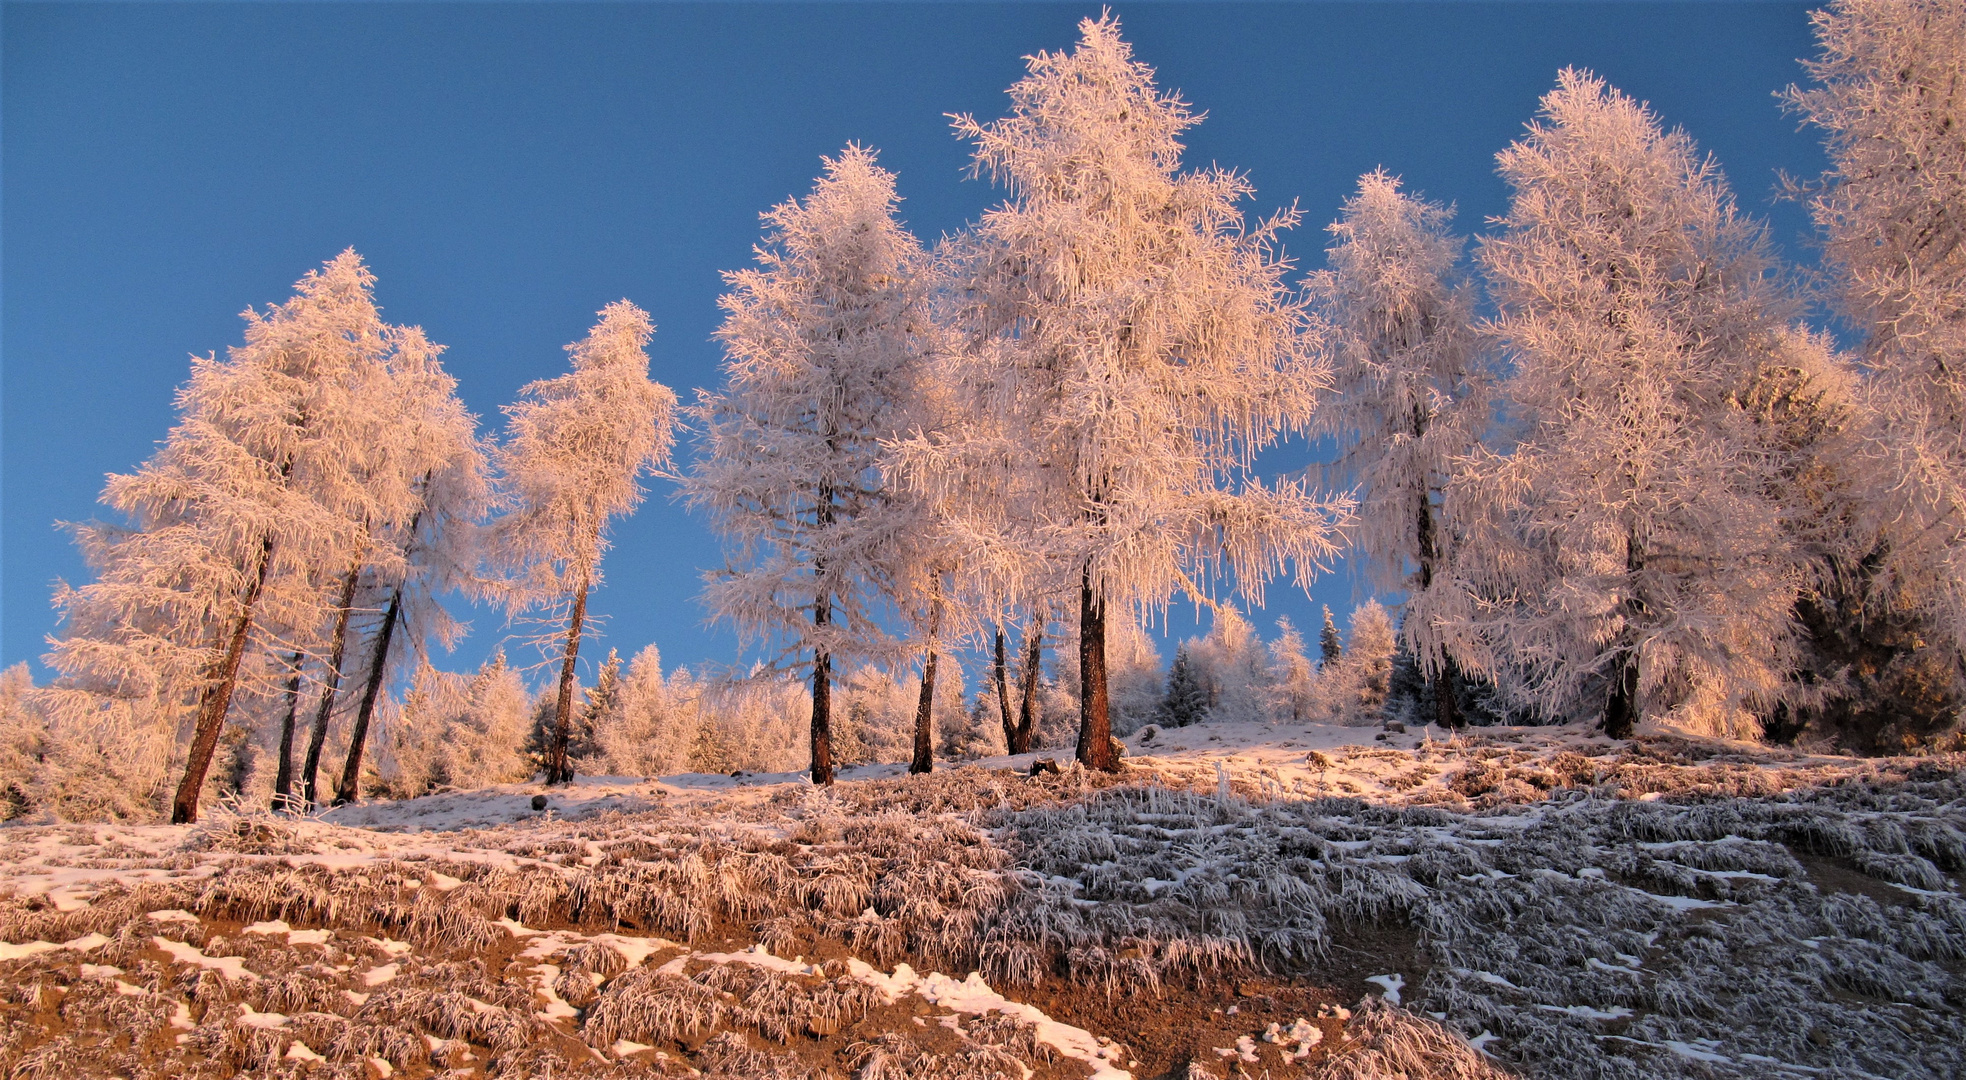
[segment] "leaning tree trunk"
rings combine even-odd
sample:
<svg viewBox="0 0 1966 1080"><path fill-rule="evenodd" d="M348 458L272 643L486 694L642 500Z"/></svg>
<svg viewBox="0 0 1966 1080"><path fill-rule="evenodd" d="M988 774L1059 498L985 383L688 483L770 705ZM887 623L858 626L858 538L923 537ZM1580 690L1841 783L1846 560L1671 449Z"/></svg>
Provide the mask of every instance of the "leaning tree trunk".
<svg viewBox="0 0 1966 1080"><path fill-rule="evenodd" d="M355 590L363 562L358 559L345 576L340 596L330 653L326 666L326 679L314 719L302 773L300 797L304 806L310 809L318 802L318 773L328 725L337 696Z"/></svg>
<svg viewBox="0 0 1966 1080"><path fill-rule="evenodd" d="M399 583L393 591L383 618L363 695L351 733L351 742L336 789L334 806L356 801L359 795L359 779L366 737L384 679L385 670L395 628L399 620L404 587Z"/></svg>
<svg viewBox="0 0 1966 1080"><path fill-rule="evenodd" d="M584 577L575 593L569 625L566 649L559 681L551 748L548 757L545 780L548 785L570 783L574 777L568 758L571 724L572 701L577 658L590 584Z"/></svg>
<svg viewBox="0 0 1966 1080"><path fill-rule="evenodd" d="M1006 638L1000 623L995 627L994 640L994 672L1006 753L1017 753L1017 723L1011 711L1009 700L1006 653Z"/></svg>
<svg viewBox="0 0 1966 1080"><path fill-rule="evenodd" d="M1634 731L1639 714L1639 694L1640 672L1638 655L1635 647L1628 647L1619 656L1614 673L1612 687L1605 714L1604 725L1606 735L1615 739L1629 739ZM1627 566L1628 576L1636 573L1643 568L1644 558L1638 539L1627 536ZM1627 626L1634 625L1646 608L1628 583L1625 602Z"/></svg>
<svg viewBox="0 0 1966 1080"><path fill-rule="evenodd" d="M1082 572L1079 647L1081 675L1081 720L1076 757L1085 767L1110 772L1117 771L1119 766L1111 737L1105 647L1105 612L1103 599L1095 594L1089 566Z"/></svg>
<svg viewBox="0 0 1966 1080"><path fill-rule="evenodd" d="M1418 500L1416 520L1420 591L1425 592L1432 587L1439 554L1438 536L1429 494L1423 490ZM1450 730L1459 729L1463 724L1456 695L1458 671L1454 658L1442 647L1440 668L1432 679L1435 699L1435 722Z"/></svg>
<svg viewBox="0 0 1966 1080"><path fill-rule="evenodd" d="M256 569L241 603L241 609L234 622L223 653L214 663L201 695L193 739L188 755L185 774L174 797L172 815L172 824L196 823L199 797L229 705L246 643L252 628L255 608L268 576L274 542L269 534L263 541Z"/></svg>
<svg viewBox="0 0 1966 1080"><path fill-rule="evenodd" d="M293 743L300 698L304 653L296 651L290 659L291 676L286 691L287 708L282 725L274 792L271 808L274 812L286 812L292 810Z"/></svg>
<svg viewBox="0 0 1966 1080"><path fill-rule="evenodd" d="M1042 661L1043 637L1047 614L1041 609L1033 614L1026 631L1024 664L1020 676L1021 697L1019 718L1014 740L1008 752L1014 754L1028 753L1032 748L1038 711L1038 693Z"/></svg>
<svg viewBox="0 0 1966 1080"><path fill-rule="evenodd" d="M336 789L334 804L340 805L355 801L359 798L359 777L366 739L385 672L395 628L400 619L405 583L399 581L393 590L378 635L378 643L372 658L367 681L351 735L351 742ZM406 560L414 548L417 529L426 511L419 509L412 517L406 530L401 552ZM426 473L418 487L419 493L427 496L431 475Z"/></svg>
<svg viewBox="0 0 1966 1080"><path fill-rule="evenodd" d="M941 614L941 602L939 597L932 606L923 675L915 721L913 755L909 771L914 774L926 774L932 772L932 715L937 662L936 640Z"/></svg>

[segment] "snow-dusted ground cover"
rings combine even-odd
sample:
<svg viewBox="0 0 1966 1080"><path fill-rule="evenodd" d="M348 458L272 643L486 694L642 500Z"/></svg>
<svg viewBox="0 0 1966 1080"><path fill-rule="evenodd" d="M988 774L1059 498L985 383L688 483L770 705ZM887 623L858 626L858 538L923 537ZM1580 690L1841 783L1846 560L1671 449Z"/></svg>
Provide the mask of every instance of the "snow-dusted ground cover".
<svg viewBox="0 0 1966 1080"><path fill-rule="evenodd" d="M1953 1076L1966 1074L1966 908L1955 877L1966 865L1966 784L1954 759L1864 761L1663 740L1616 745L1573 729L1497 730L1447 743L1421 732L1205 725L1134 736L1125 775L1028 774L1029 756L909 778L886 766L848 772L832 792L780 775L585 780L551 792L542 812L525 786L345 808L306 822L232 816L197 827L40 826L0 829L0 1070L10 1076L662 1075L923 1077L1132 1076Z"/></svg>

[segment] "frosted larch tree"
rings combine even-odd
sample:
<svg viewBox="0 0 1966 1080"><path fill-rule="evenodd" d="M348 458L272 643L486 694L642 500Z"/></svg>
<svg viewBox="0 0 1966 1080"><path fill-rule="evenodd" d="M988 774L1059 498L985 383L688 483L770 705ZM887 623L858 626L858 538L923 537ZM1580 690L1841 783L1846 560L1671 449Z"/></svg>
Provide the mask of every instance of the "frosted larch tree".
<svg viewBox="0 0 1966 1080"><path fill-rule="evenodd" d="M1875 555L1875 616L1903 603L1920 608L1926 638L1950 638L1953 653L1966 645L1966 8L1952 0L1838 0L1812 16L1822 54L1804 65L1816 85L1786 91L1787 104L1824 132L1831 167L1809 192L1809 205L1823 238L1826 283L1846 319L1863 335L1860 351L1869 396L1883 421L1875 447L1890 464L1891 480L1875 494L1898 523Z"/></svg>
<svg viewBox="0 0 1966 1080"><path fill-rule="evenodd" d="M831 687L835 665L854 657L895 657L900 644L883 628L881 615L896 613L895 587L919 553L908 545L909 531L926 526L918 501L896 491L882 476L883 442L901 436L913 415L908 403L924 370L922 351L928 320L920 243L896 221L894 175L878 167L873 152L853 145L825 163L824 173L804 200L792 199L765 212L766 239L757 250L758 266L725 275L731 289L720 302L727 316L717 335L726 350L724 389L703 393L691 413L703 426L700 453L684 487L691 505L707 511L729 547L728 566L707 576L706 602L717 618L735 624L746 637L783 646L778 661L806 666L811 677L810 770L814 784L833 782Z"/></svg>
<svg viewBox="0 0 1966 1080"><path fill-rule="evenodd" d="M320 625L327 605L315 567L347 565L364 542L366 522L387 518L394 508L378 504L364 481L379 439L369 395L390 345L371 298L373 277L351 250L301 280L293 299L262 314L247 310L245 344L230 350L226 360L198 359L178 398L179 420L161 449L134 474L111 476L102 500L129 519L128 527L93 525L78 529L79 542L98 576L93 584L56 593L66 624L47 659L64 676L53 702L87 709L148 698L160 722L173 723L184 707L192 711L190 744L171 812L174 822L196 821L199 797L236 687L243 674L283 684L291 675L289 642L276 662L262 664L248 654L258 625L303 631Z"/></svg>
<svg viewBox="0 0 1966 1080"><path fill-rule="evenodd" d="M1500 171L1514 189L1509 212L1479 254L1500 313L1491 327L1515 364L1502 388L1521 424L1518 446L1506 457L1477 449L1470 470L1450 488L1448 515L1464 538L1455 553L1455 586L1415 599L1420 633L1444 632L1453 651L1548 716L1603 716L1607 733L1625 738L1639 717L1699 706L1711 721L1740 734L1747 707L1779 695L1789 663L1796 567L1768 489L1773 477L1738 397L1778 346L1790 309L1773 273L1762 227L1738 213L1719 171L1682 132L1664 132L1650 111L1587 73L1565 69L1527 135L1499 155Z"/></svg>
<svg viewBox="0 0 1966 1080"><path fill-rule="evenodd" d="M1341 656L1326 665L1310 688L1308 715L1319 722L1355 726L1371 725L1383 719L1396 651L1395 631L1389 614L1376 600L1368 600L1353 611Z"/></svg>
<svg viewBox="0 0 1966 1080"><path fill-rule="evenodd" d="M1479 367L1470 291L1456 266L1464 243L1446 230L1452 211L1401 191L1398 180L1381 170L1366 174L1332 226L1327 269L1314 276L1312 286L1327 329L1334 376L1333 393L1318 413L1319 429L1339 440L1344 452L1327 474L1341 485L1356 485L1359 527L1352 540L1381 587L1426 592L1443 564L1448 535L1440 519L1440 501L1456 457L1473 449L1487 423L1486 380ZM1437 648L1421 652L1432 680L1452 684L1453 656ZM1460 724L1453 693L1437 693L1438 723L1451 728Z"/></svg>
<svg viewBox="0 0 1966 1080"><path fill-rule="evenodd" d="M1279 635L1270 644L1271 664L1276 680L1276 712L1279 720L1286 718L1292 723L1301 724L1308 718L1312 691L1317 677L1317 668L1309 658L1302 636L1289 619L1281 617L1277 621Z"/></svg>
<svg viewBox="0 0 1966 1080"><path fill-rule="evenodd" d="M1304 339L1305 309L1286 287L1274 239L1296 219L1290 212L1250 228L1237 205L1253 192L1244 177L1222 169L1180 172L1181 133L1199 120L1177 96L1159 92L1109 16L1083 22L1076 50L1030 57L1027 76L1011 88L1011 115L989 125L959 116L956 131L975 142L973 171L1002 183L1010 200L983 215L953 283L967 340L951 379L965 416L989 421L901 447L910 482L946 494L978 470L1003 470L1015 496L989 504L959 503L970 533L990 540L981 555L1012 582L1069 582L1079 608L1080 760L1097 769L1118 768L1110 728L1104 630L1109 609L1161 606L1177 591L1202 593L1225 566L1251 599L1288 563L1303 581L1335 553L1335 525L1349 511L1345 500L1321 500L1293 481L1269 486L1252 474L1256 452L1305 426L1328 377Z"/></svg>
<svg viewBox="0 0 1966 1080"><path fill-rule="evenodd" d="M469 526L483 515L486 499L484 454L475 436L475 420L455 397L455 382L437 362L443 347L429 342L419 328L384 327L389 349L380 367L366 383L366 407L375 424L359 474L369 508L366 534L345 568L339 571L319 695L294 801L304 809L321 801L318 777L330 719L346 705L344 662L350 646L366 639L368 657L359 663L361 695L355 710L349 751L336 787L337 804L354 799L364 747L399 625L413 625L414 646L394 653L420 653L424 636L433 632L449 644L457 629L423 584L456 585L476 558L465 538ZM276 801L288 799L290 789L276 782Z"/></svg>
<svg viewBox="0 0 1966 1080"><path fill-rule="evenodd" d="M492 455L506 508L486 530L486 555L509 575L505 593L509 612L544 609L561 657L553 708L553 744L546 759L545 782L559 785L573 779L566 755L580 643L586 627L588 595L600 582L609 519L632 511L645 496L638 478L667 464L673 443L675 394L650 378L646 347L654 328L645 312L623 299L607 306L586 338L567 347L572 370L557 378L533 382L521 389L522 400L507 407L507 435Z"/></svg>
<svg viewBox="0 0 1966 1080"><path fill-rule="evenodd" d="M475 418L456 396L456 381L437 360L443 348L429 343L418 328L398 331L398 345L390 357L389 388L394 400L389 482L407 487L410 500L408 517L376 531L365 568L365 588L381 610L367 635L368 654L346 757L334 791L337 806L357 799L367 737L391 670L424 655L431 638L451 648L463 631L437 599L448 590L473 586L477 560L476 529L491 505L486 448L477 435Z"/></svg>

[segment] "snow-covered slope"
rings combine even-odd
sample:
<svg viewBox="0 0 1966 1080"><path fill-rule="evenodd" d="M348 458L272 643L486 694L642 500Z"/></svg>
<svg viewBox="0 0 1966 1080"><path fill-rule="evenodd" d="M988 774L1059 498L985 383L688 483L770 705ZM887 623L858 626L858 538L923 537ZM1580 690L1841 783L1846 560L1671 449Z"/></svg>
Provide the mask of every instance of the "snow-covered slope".
<svg viewBox="0 0 1966 1080"><path fill-rule="evenodd" d="M1038 753L908 777L889 765L850 771L833 790L774 775L588 779L546 792L526 785L343 808L306 821L220 816L197 828L102 826L0 828L0 1067L20 1075L386 1075L448 1069L499 1075L953 1076L1332 1076L1564 1076L1961 1075L1966 918L1955 875L1966 866L1966 784L1950 759L1862 761L1667 740L1614 744L1578 729L1491 730L1446 741L1428 732L1206 725L1134 736L1120 777L1030 768Z"/></svg>

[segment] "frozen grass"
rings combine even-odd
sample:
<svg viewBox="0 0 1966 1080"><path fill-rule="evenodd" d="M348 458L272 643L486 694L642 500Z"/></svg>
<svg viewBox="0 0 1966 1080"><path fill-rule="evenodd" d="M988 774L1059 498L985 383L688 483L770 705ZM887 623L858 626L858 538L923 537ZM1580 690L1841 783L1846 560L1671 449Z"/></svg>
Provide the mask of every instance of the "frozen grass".
<svg viewBox="0 0 1966 1080"><path fill-rule="evenodd" d="M788 786L616 813L438 835L387 836L317 823L232 818L192 830L8 829L0 840L27 888L0 895L0 940L21 947L0 962L0 1076L374 1075L379 1067L514 1075L630 1075L1015 1077L1062 1068L1029 1026L997 1014L910 1023L838 960L793 963L780 957L858 957L882 968L980 972L1005 993L1042 983L1091 995L1212 999L1235 977L1313 972L1364 929L1389 922L1416 929L1424 958L1404 976L1404 1009L1368 1002L1338 1037L1299 1061L1256 1046L1272 1076L1471 1078L1513 1073L1546 1077L1965 1076L1966 910L1953 881L1966 864L1966 789L1950 761L1849 765L1740 759L1690 745L1640 744L1593 755L1554 743L1534 753L1495 743L1467 746L1402 801L1291 797L1259 770L1205 775L1192 791L1167 770L1107 780L1071 771L1034 780L975 768L845 784L831 792Z"/></svg>

